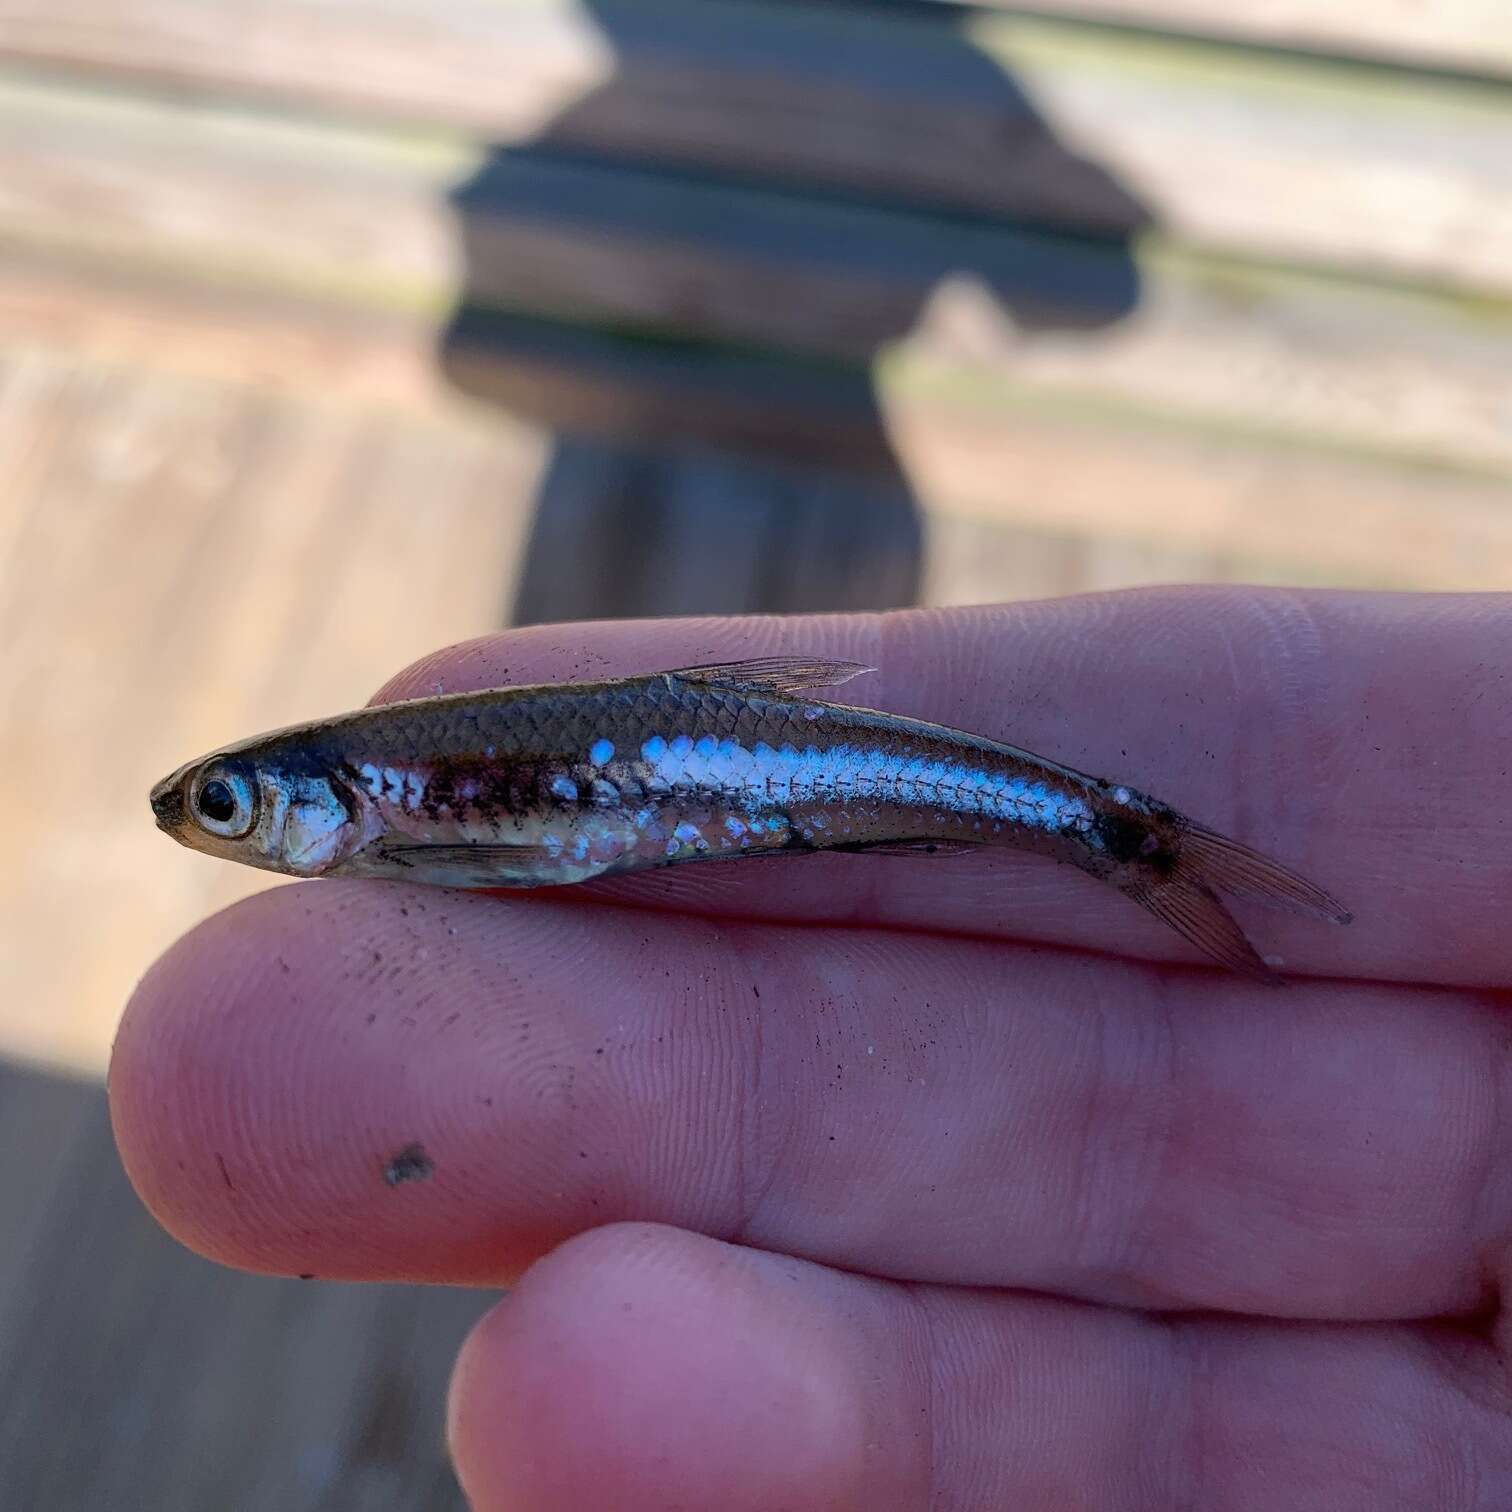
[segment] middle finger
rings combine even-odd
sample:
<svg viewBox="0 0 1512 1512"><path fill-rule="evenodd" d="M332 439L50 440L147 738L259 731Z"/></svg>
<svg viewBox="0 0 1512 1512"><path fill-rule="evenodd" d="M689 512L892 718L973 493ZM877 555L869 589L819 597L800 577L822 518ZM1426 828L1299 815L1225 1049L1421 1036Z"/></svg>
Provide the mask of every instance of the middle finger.
<svg viewBox="0 0 1512 1512"><path fill-rule="evenodd" d="M657 1220L886 1276L1050 1290L1122 1305L1212 1308L1319 1318L1389 1318L1476 1308L1507 1204L1496 1185L1504 1032L1485 997L1310 980L1279 994L1213 973L1122 963L1066 951L866 930L730 924L610 908L496 900L410 886L319 883L274 889L220 915L182 942L142 985L122 1027L111 1078L118 1137L137 1187L165 1223L191 1245L235 1265L334 1276L498 1283L571 1233L620 1218Z"/></svg>

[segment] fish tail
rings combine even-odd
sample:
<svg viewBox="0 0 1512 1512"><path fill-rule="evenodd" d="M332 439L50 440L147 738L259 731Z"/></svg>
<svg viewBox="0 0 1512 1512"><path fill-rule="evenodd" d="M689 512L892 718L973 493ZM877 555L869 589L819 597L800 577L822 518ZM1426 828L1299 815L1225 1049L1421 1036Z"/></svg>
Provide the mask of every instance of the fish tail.
<svg viewBox="0 0 1512 1512"><path fill-rule="evenodd" d="M1350 923L1353 916L1330 895L1282 865L1232 839L1189 821L1182 821L1178 867L1198 874L1214 889L1231 895L1255 900L1342 925Z"/></svg>
<svg viewBox="0 0 1512 1512"><path fill-rule="evenodd" d="M1132 868L1118 884L1123 892L1217 961L1256 980L1279 986L1281 980L1259 955L1218 895L1252 899L1339 924L1349 923L1352 915L1328 894L1285 867L1234 840L1185 819L1177 819L1173 844L1162 867Z"/></svg>

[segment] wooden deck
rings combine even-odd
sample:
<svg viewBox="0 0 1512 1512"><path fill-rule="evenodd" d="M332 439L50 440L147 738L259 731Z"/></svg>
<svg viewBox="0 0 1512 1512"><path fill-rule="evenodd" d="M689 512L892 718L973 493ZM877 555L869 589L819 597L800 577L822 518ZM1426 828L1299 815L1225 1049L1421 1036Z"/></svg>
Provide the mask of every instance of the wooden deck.
<svg viewBox="0 0 1512 1512"><path fill-rule="evenodd" d="M449 1351L485 1298L241 1279L183 1256L142 1215L115 1168L96 1083L125 994L152 957L191 922L262 882L160 842L143 802L148 783L189 754L250 731L351 705L425 649L512 621L617 614L970 602L1176 579L1483 589L1512 587L1512 18L1500 0L1220 6L1213 0L1039 0L1030 6L770 0L75 0L0 0L0 715L14 862L0 882L0 1146L10 1154L0 1192L0 1506L278 1509L449 1505L437 1424Z"/></svg>

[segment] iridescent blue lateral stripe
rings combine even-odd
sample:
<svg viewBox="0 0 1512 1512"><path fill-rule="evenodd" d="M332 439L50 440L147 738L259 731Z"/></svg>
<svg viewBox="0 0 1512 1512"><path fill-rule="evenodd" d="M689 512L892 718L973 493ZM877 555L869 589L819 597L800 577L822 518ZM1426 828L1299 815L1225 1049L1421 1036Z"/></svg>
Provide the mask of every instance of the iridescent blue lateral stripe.
<svg viewBox="0 0 1512 1512"><path fill-rule="evenodd" d="M656 793L697 792L760 809L868 800L936 810L1060 833L1090 831L1094 814L1087 800L1043 781L917 751L895 752L859 743L843 742L827 746L756 743L749 747L731 738L651 735L640 749L648 789Z"/></svg>

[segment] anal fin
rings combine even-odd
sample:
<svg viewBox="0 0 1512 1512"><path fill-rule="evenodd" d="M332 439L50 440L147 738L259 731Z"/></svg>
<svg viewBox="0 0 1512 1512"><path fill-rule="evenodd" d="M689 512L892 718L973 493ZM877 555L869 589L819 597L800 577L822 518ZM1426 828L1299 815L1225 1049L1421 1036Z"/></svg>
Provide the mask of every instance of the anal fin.
<svg viewBox="0 0 1512 1512"><path fill-rule="evenodd" d="M844 853L914 857L921 856L945 857L965 855L982 849L982 841L914 839L910 840L864 841L822 847L826 850Z"/></svg>
<svg viewBox="0 0 1512 1512"><path fill-rule="evenodd" d="M1212 891L1201 883L1174 878L1123 888L1124 893L1176 931L1218 963L1268 985L1281 986L1283 981L1261 958L1235 920Z"/></svg>
<svg viewBox="0 0 1512 1512"><path fill-rule="evenodd" d="M484 864L524 864L550 859L553 853L541 846L529 843L492 842L486 843L421 843L384 846L384 855L404 865L423 859L440 863L471 860Z"/></svg>
<svg viewBox="0 0 1512 1512"><path fill-rule="evenodd" d="M534 887L568 880L559 873L560 855L533 843L414 843L385 846L378 858L392 869L386 873L398 881L406 879L462 888L509 888Z"/></svg>

